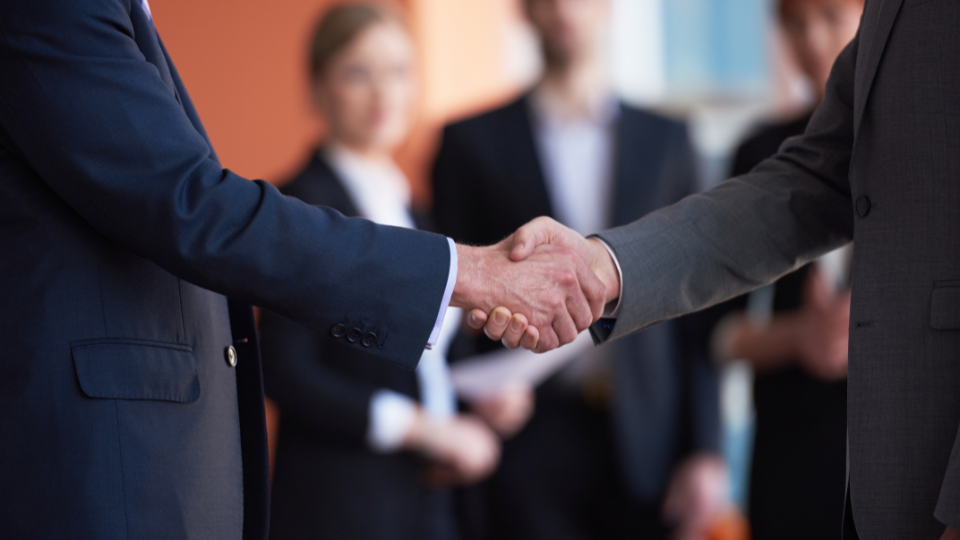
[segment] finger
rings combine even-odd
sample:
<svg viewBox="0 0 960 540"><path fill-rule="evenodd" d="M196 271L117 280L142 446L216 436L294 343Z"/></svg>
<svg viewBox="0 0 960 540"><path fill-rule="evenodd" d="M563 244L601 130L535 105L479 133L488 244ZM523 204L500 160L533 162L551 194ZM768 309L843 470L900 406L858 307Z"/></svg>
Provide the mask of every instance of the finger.
<svg viewBox="0 0 960 540"><path fill-rule="evenodd" d="M559 314L553 321L553 328L558 338L558 346L566 345L574 341L579 333L575 324L568 314Z"/></svg>
<svg viewBox="0 0 960 540"><path fill-rule="evenodd" d="M578 324L578 328L582 331L601 318L605 307L605 303L606 287L593 271L577 256L574 265L581 292L589 308L591 320L582 327ZM575 319L579 323L585 322Z"/></svg>
<svg viewBox="0 0 960 540"><path fill-rule="evenodd" d="M479 330L483 328L487 321L487 313L478 309L472 309L466 317L467 325L474 330Z"/></svg>
<svg viewBox="0 0 960 540"><path fill-rule="evenodd" d="M575 271L569 274L562 274L558 281L565 295L565 306L567 314L578 333L589 327L595 320L593 307L587 298L582 284L586 281L588 287L597 283L590 283L591 275L593 280L599 281L576 254L570 252L564 255ZM602 313L602 306L598 304L596 315L597 320ZM563 337L558 330L558 336ZM599 288L603 288L602 283Z"/></svg>
<svg viewBox="0 0 960 540"><path fill-rule="evenodd" d="M520 341L524 335L528 325L526 317L521 314L514 314L511 320L508 328L501 339L502 344L509 349L516 349L520 346Z"/></svg>
<svg viewBox="0 0 960 540"><path fill-rule="evenodd" d="M484 327L485 333L489 339L496 341L500 340L507 329L513 313L503 307L496 307L490 315Z"/></svg>
<svg viewBox="0 0 960 540"><path fill-rule="evenodd" d="M559 337L557 336L556 332L552 326L547 326L540 331L540 338L536 347L535 352L541 353L556 349L560 343Z"/></svg>
<svg viewBox="0 0 960 540"><path fill-rule="evenodd" d="M538 329L532 326L528 326L520 343L523 348L529 350L534 350L537 346L540 339L540 334Z"/></svg>
<svg viewBox="0 0 960 540"><path fill-rule="evenodd" d="M554 226L558 224L550 218L542 217L533 220L516 231L512 236L513 245L511 251L510 258L514 261L521 261L527 258L534 250L538 246L545 243L549 243L550 233Z"/></svg>

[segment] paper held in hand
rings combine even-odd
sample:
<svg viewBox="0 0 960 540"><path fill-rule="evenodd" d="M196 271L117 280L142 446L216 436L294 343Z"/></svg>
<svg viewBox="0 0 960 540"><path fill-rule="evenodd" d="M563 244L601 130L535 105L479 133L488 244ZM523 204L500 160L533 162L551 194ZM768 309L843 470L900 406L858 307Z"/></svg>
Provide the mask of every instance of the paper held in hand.
<svg viewBox="0 0 960 540"><path fill-rule="evenodd" d="M586 351L592 349L594 345L589 332L582 332L574 342L546 353L538 354L522 349L512 350L504 349L470 357L450 365L452 381L459 397L469 400L493 396L512 385L520 383L535 387L579 357Z"/></svg>

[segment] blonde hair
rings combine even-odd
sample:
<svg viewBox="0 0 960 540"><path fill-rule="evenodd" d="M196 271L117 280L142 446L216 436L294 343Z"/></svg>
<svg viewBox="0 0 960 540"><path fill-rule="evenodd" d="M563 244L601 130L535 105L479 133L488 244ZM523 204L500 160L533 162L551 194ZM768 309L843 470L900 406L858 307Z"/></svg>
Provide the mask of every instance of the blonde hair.
<svg viewBox="0 0 960 540"><path fill-rule="evenodd" d="M324 73L333 57L351 44L364 30L378 23L396 23L409 32L409 28L405 16L399 8L391 4L367 2L368 3L348 3L335 6L322 17L314 32L310 49L310 74L313 80Z"/></svg>

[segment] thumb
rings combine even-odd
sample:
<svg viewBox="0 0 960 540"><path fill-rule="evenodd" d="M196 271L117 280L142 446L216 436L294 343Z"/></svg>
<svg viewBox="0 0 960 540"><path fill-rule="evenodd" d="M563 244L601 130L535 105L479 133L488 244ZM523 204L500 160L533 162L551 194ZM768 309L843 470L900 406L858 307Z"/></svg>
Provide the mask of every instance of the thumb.
<svg viewBox="0 0 960 540"><path fill-rule="evenodd" d="M537 218L517 230L512 236L513 243L510 255L511 260L518 262L527 258L541 244L549 243L550 235L550 229L554 221L548 218Z"/></svg>
<svg viewBox="0 0 960 540"><path fill-rule="evenodd" d="M474 309L469 312L466 318L467 325L475 330L479 330L483 328L487 321L487 313L479 309Z"/></svg>

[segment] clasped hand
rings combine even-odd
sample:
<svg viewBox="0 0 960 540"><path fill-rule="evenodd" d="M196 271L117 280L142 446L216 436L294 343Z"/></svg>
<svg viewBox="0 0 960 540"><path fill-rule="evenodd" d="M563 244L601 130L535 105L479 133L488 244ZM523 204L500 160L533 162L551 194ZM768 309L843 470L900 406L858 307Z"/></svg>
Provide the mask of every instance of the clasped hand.
<svg viewBox="0 0 960 540"><path fill-rule="evenodd" d="M605 247L597 239L588 239L548 218L538 218L498 244L487 247L458 246L459 272L450 305L471 310L467 318L468 324L476 329L482 328L491 339L501 340L510 348L522 347L539 352L548 351L573 341L577 335L599 319L608 303L620 296L619 276L614 261Z"/></svg>

